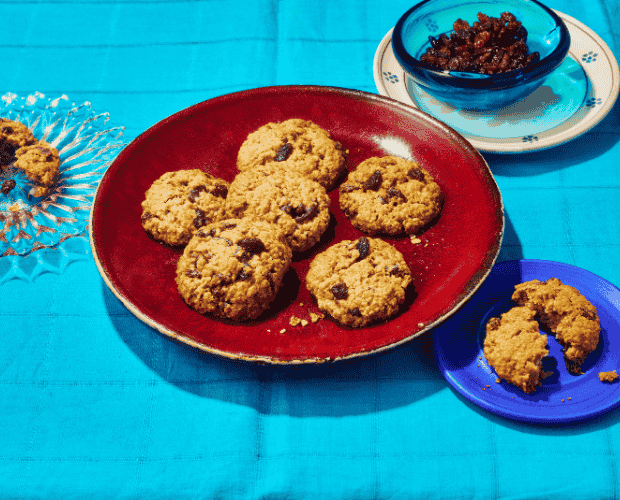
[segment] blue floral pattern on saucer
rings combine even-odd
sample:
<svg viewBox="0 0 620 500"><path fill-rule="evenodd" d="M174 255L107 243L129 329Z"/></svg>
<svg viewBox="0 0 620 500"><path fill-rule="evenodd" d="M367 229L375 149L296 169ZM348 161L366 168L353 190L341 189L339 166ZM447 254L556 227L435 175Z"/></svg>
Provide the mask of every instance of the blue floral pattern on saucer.
<svg viewBox="0 0 620 500"><path fill-rule="evenodd" d="M400 81L399 80L398 76L388 71L384 71L383 74L386 80L390 82L391 83L397 83Z"/></svg>
<svg viewBox="0 0 620 500"><path fill-rule="evenodd" d="M595 62L598 55L596 52L590 51L589 52L583 55L582 57L582 61L586 63L590 63Z"/></svg>

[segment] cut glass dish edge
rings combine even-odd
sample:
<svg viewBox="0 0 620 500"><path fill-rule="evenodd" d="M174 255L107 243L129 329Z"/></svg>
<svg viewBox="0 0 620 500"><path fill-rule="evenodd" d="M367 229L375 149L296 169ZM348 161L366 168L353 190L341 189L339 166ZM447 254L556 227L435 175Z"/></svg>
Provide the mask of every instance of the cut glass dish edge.
<svg viewBox="0 0 620 500"><path fill-rule="evenodd" d="M110 126L110 113L94 111L89 100L77 105L67 95L51 98L39 92L24 96L9 92L0 97L0 117L18 121L27 126L38 140L43 140L59 150L61 162L58 182L45 197L33 197L30 180L12 164L0 168L0 183L13 178L18 184L7 193L0 194L0 284L12 279L31 280L45 272L60 274L71 261L84 259L90 252L88 241L88 227L90 211L95 192L103 173L126 144L122 140L124 126Z"/></svg>

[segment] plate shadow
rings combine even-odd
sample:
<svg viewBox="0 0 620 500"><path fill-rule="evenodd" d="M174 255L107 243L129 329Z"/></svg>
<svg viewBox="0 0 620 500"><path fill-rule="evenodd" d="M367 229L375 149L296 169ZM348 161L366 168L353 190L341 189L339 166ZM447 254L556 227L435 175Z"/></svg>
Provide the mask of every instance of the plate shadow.
<svg viewBox="0 0 620 500"><path fill-rule="evenodd" d="M302 366L265 365L223 358L190 347L160 333L134 316L102 282L102 291L107 312L119 337L134 354L162 381L194 395L249 406L264 414L283 414L300 417L327 416L335 417L373 413L409 405L444 389L447 385L434 360L430 333L382 352L329 364ZM248 394L257 395L253 399Z"/></svg>

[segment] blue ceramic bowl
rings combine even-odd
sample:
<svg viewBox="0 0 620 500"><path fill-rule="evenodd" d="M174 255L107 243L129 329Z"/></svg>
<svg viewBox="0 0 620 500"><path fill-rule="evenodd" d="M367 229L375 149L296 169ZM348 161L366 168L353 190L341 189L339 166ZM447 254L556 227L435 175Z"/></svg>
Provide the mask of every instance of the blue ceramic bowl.
<svg viewBox="0 0 620 500"><path fill-rule="evenodd" d="M457 108L466 108L476 110L490 110L510 105L526 97L542 84L548 75L560 65L566 56L570 45L570 35L567 27L557 14L536 0L426 0L409 9L397 22L392 35L392 47L397 60L414 82L430 95ZM492 75L444 70L422 62L420 58L430 46L429 35L437 38L443 33L449 36L453 29L453 23L459 18L473 25L479 11L491 17L499 17L504 12L511 12L528 32L527 43L530 53L538 51L541 60L523 68L504 73Z"/></svg>

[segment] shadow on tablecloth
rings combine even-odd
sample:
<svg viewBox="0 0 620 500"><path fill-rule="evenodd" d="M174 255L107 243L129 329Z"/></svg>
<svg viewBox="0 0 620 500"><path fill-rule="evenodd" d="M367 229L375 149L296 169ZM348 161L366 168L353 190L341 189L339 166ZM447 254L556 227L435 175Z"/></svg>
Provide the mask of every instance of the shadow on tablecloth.
<svg viewBox="0 0 620 500"><path fill-rule="evenodd" d="M552 435L557 436L571 436L595 432L614 426L620 422L620 409L615 409L591 419L573 423L548 425L531 423L524 423L512 420L489 412L477 406L459 394L451 388L452 391L461 402L485 418L493 422L513 430L544 436Z"/></svg>
<svg viewBox="0 0 620 500"><path fill-rule="evenodd" d="M120 338L139 359L164 382L201 397L211 398L252 407L262 413L298 416L340 416L365 414L405 406L445 389L447 385L434 360L430 333L384 352L332 364L309 366L269 366L223 358L192 348L161 334L138 319L114 296L102 282L102 291L109 316Z"/></svg>
<svg viewBox="0 0 620 500"><path fill-rule="evenodd" d="M431 332L404 344L380 353L330 364L309 366L268 366L222 358L192 348L161 334L138 319L122 304L102 281L102 289L107 311L120 338L143 363L163 381L195 395L250 406L263 413L299 416L339 416L364 414L406 406L446 389L447 384L436 364L433 353ZM505 233L499 260L522 258L521 243L507 215ZM247 397L256 393L258 397Z"/></svg>

